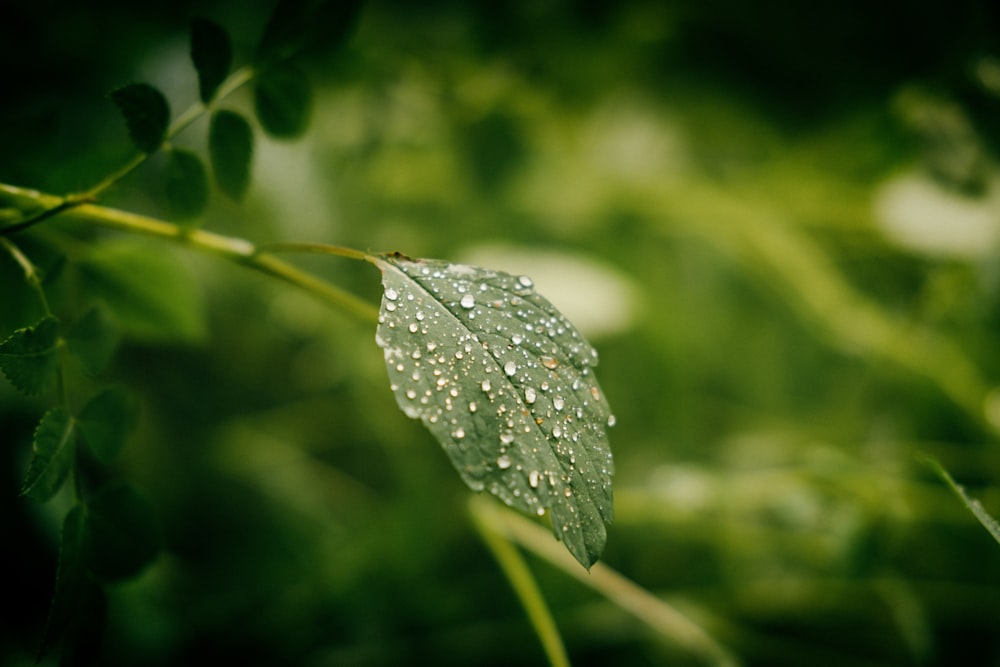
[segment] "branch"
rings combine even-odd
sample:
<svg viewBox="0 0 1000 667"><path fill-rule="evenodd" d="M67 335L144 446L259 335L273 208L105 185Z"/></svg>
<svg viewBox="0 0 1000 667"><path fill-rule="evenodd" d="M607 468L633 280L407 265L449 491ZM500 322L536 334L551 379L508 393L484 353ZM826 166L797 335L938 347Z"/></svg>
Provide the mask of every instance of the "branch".
<svg viewBox="0 0 1000 667"><path fill-rule="evenodd" d="M301 288L319 298L365 321L376 322L378 317L378 309L360 298L287 263L269 253L260 251L253 243L241 238L222 235L198 229L187 229L171 223L117 209L80 202L66 210L73 218L92 225L160 238L226 259L280 279ZM0 194L50 210L59 206L63 199L54 195L0 183ZM0 228L0 237L8 232L9 228ZM356 250L358 260L367 255Z"/></svg>

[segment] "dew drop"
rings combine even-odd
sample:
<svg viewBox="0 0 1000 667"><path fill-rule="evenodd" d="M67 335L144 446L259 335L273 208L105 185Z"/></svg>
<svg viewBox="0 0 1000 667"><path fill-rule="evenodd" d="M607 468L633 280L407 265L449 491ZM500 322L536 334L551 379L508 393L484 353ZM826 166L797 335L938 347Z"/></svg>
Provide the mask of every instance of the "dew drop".
<svg viewBox="0 0 1000 667"><path fill-rule="evenodd" d="M526 403L532 404L536 401L537 395L535 389L531 387L527 387L525 391L524 396Z"/></svg>
<svg viewBox="0 0 1000 667"><path fill-rule="evenodd" d="M390 312L391 312L395 311L397 307L395 303L389 302L388 301L385 305L385 309Z"/></svg>
<svg viewBox="0 0 1000 667"><path fill-rule="evenodd" d="M415 322L411 322L408 327L408 329L411 333L415 333L419 330L419 325Z"/></svg>
<svg viewBox="0 0 1000 667"><path fill-rule="evenodd" d="M481 382L481 387L482 391L487 392L491 391L491 383L489 379L486 379Z"/></svg>
<svg viewBox="0 0 1000 667"><path fill-rule="evenodd" d="M617 421L615 416L613 415L609 415L607 422L608 427L613 427L616 425Z"/></svg>
<svg viewBox="0 0 1000 667"><path fill-rule="evenodd" d="M469 403L469 411L473 413L477 411L477 403L473 401Z"/></svg>
<svg viewBox="0 0 1000 667"><path fill-rule="evenodd" d="M517 367L515 361L507 361L504 365L503 369L506 375L512 376L516 373Z"/></svg>
<svg viewBox="0 0 1000 667"><path fill-rule="evenodd" d="M512 461L508 455L504 454L496 458L496 463L498 468L504 470L510 468L512 464Z"/></svg>
<svg viewBox="0 0 1000 667"><path fill-rule="evenodd" d="M511 342L516 345L520 345L523 341L524 340L522 335L517 333L515 333L511 338Z"/></svg>
<svg viewBox="0 0 1000 667"><path fill-rule="evenodd" d="M556 358L549 356L544 356L540 358L540 360L543 366L548 369L553 370L559 366L559 362Z"/></svg>
<svg viewBox="0 0 1000 667"><path fill-rule="evenodd" d="M387 288L384 293L386 298L391 301L394 301L398 299L398 293L395 289L391 288Z"/></svg>
<svg viewBox="0 0 1000 667"><path fill-rule="evenodd" d="M536 509L536 515L539 516L544 516L545 512L546 511L544 507L540 506Z"/></svg>
<svg viewBox="0 0 1000 667"><path fill-rule="evenodd" d="M559 411L563 410L565 406L565 402L563 398L558 396L553 399L553 406L555 410Z"/></svg>
<svg viewBox="0 0 1000 667"><path fill-rule="evenodd" d="M452 432L453 437L457 439L461 439L465 437L465 431L462 427L458 427Z"/></svg>
<svg viewBox="0 0 1000 667"><path fill-rule="evenodd" d="M408 389L406 392L406 396L407 398L412 400L416 398L416 391L413 389Z"/></svg>
<svg viewBox="0 0 1000 667"><path fill-rule="evenodd" d="M529 485L533 488L538 488L541 477L541 475L538 470L533 470L528 474L528 479Z"/></svg>
<svg viewBox="0 0 1000 667"><path fill-rule="evenodd" d="M568 498L572 496L572 490L569 486L564 489L564 496Z"/></svg>
<svg viewBox="0 0 1000 667"><path fill-rule="evenodd" d="M533 280L529 277L525 275L521 275L518 279L519 284L525 288L529 288L533 286Z"/></svg>
<svg viewBox="0 0 1000 667"><path fill-rule="evenodd" d="M500 434L500 441L504 444L511 444L514 440L514 434L510 431L506 431Z"/></svg>
<svg viewBox="0 0 1000 667"><path fill-rule="evenodd" d="M466 294L461 298L460 303L461 307L468 309L472 309L475 305L475 300L474 296L470 294Z"/></svg>

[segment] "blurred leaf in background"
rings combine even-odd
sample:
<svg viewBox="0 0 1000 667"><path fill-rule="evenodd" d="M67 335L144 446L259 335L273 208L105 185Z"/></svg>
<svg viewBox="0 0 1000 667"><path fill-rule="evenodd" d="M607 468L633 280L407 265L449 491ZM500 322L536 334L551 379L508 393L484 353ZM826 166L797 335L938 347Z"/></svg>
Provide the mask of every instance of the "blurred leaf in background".
<svg viewBox="0 0 1000 667"><path fill-rule="evenodd" d="M213 196L198 224L251 239L323 242L461 261L528 276L601 352L601 387L614 409L615 515L603 561L700 624L746 665L995 664L1000 658L1000 552L987 531L918 456L931 455L995 518L1000 512L1000 277L996 166L1000 12L989 2L804 5L783 0L762 6L728 2L397 2L371 1L328 32L336 47L228 101L225 107L250 119L264 97L263 129L278 138L303 134L294 145L255 132L253 185L240 202ZM541 664L544 655L515 598L466 517L467 491L430 435L396 409L373 330L286 287L204 258L77 228L56 219L31 241L40 261L65 250L67 287L53 289L54 309L106 304L118 323L123 344L105 373L134 392L142 406L136 434L115 464L162 518L163 556L140 577L110 589L102 664L170 665L216 657L252 665ZM254 55L269 14L233 2L112 4L20 3L0 25L8 101L0 110L0 180L56 193L85 188L122 164L134 150L107 93L133 81L150 81L180 110L199 99L198 79L185 50L192 15L227 27L237 62L292 48L280 24L265 52ZM42 641L59 540L54 516L18 497L43 405L0 384L0 423L5 435L2 518L14 546L0 644L6 663L29 664ZM529 559L575 664L701 664L694 656L557 568ZM1 256L0 332L5 337L42 320L23 295L17 267ZM311 256L302 265L378 304L379 276L367 266ZM107 195L106 204L167 218L155 181L137 173ZM145 558L157 542L147 534L134 553Z"/></svg>

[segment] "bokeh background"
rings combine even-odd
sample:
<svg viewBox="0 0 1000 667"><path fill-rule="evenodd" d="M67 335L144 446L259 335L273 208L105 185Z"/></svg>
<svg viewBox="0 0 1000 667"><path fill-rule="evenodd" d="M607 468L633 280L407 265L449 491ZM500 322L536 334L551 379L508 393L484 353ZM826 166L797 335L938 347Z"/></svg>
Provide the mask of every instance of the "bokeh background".
<svg viewBox="0 0 1000 667"><path fill-rule="evenodd" d="M313 241L469 262L534 276L537 288L573 319L601 352L599 378L615 412L616 515L603 561L686 614L748 665L1000 665L1000 548L920 457L934 456L994 515L1000 513L1000 331L1000 201L995 154L1000 140L1000 10L988 1L841 3L693 1L397 2L367 2L346 44L307 65L316 93L310 130L297 142L257 141L251 194L239 205L215 196L205 226L254 241ZM69 248L70 266L114 263L124 256L163 264L177 297L174 327L122 322L125 338L108 377L138 392L142 421L120 468L161 514L164 554L142 576L111 588L103 664L483 665L544 664L544 654L508 584L469 522L467 492L430 435L396 409L371 325L255 273L158 243L111 235ZM240 61L257 39L271 7L234 2L69 3L43 0L9 4L0 23L0 181L60 193L88 187L124 162L132 149L107 92L133 80L164 89L176 114L196 101L198 85L186 53L189 17L210 17L231 31ZM25 399L0 382L5 572L0 662L30 665L41 636L55 568L61 500L39 507L17 497L33 428L49 399ZM576 665L695 665L700 660L555 567L528 555ZM296 262L377 305L380 279L369 265L312 256ZM156 161L117 186L102 203L163 216ZM0 335L30 323L31 313L5 309ZM3 256L0 295L20 276ZM204 122L177 141L202 150ZM241 90L221 106L249 111L250 95Z"/></svg>

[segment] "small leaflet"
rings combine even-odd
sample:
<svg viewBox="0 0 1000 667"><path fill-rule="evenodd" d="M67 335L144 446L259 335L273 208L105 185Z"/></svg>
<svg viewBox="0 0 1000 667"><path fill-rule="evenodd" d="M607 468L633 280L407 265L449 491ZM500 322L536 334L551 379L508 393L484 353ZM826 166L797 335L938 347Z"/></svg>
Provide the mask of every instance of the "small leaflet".
<svg viewBox="0 0 1000 667"><path fill-rule="evenodd" d="M224 28L215 22L202 18L194 18L191 22L191 41L190 56L198 75L199 83L199 94L202 102L206 104L210 103L221 83L225 80L232 64L232 48L230 39Z"/></svg>
<svg viewBox="0 0 1000 667"><path fill-rule="evenodd" d="M275 139L295 139L305 132L310 119L312 103L312 91L309 81L304 73L294 65L286 63L279 65L269 66L261 69L256 79L254 89L255 108L258 120L267 134Z"/></svg>
<svg viewBox="0 0 1000 667"><path fill-rule="evenodd" d="M74 424L67 410L62 407L56 407L51 409L44 415L35 431L33 445L34 454L22 487L22 494L40 502L45 502L57 492L65 480L73 464L74 440Z"/></svg>
<svg viewBox="0 0 1000 667"><path fill-rule="evenodd" d="M153 153L159 148L165 138L168 127L170 112L166 98L159 90L150 85L142 83L134 83L119 88L111 93L111 98L124 117L130 137L137 148L144 153Z"/></svg>
<svg viewBox="0 0 1000 667"><path fill-rule="evenodd" d="M165 186L167 202L171 217L175 220L182 221L190 220L200 215L208 205L209 191L206 171L199 157L191 151L180 149L170 149L165 172Z"/></svg>
<svg viewBox="0 0 1000 667"><path fill-rule="evenodd" d="M216 183L227 196L238 201L244 196L250 181L250 173L253 150L253 132L247 120L241 114L228 110L221 110L213 113L209 134L209 152Z"/></svg>
<svg viewBox="0 0 1000 667"><path fill-rule="evenodd" d="M465 483L475 491L487 490L508 505L538 516L549 513L554 533L587 569L600 557L606 542L606 525L613 521L612 458L606 430L616 421L593 372L598 360L596 351L551 303L534 291L531 278L435 260L411 260L395 254L373 259L383 274L384 289L376 341L383 350L392 390L403 413L425 425L441 444Z"/></svg>
<svg viewBox="0 0 1000 667"><path fill-rule="evenodd" d="M54 384L59 368L58 346L59 332L59 322L53 317L47 317L34 326L16 330L0 344L0 370L15 387L24 393L30 395L40 394Z"/></svg>
<svg viewBox="0 0 1000 667"><path fill-rule="evenodd" d="M111 387L105 389L89 400L82 409L76 421L79 432L91 451L98 460L106 464L112 462L122 450L137 421L138 407L136 400L130 393L119 387Z"/></svg>

